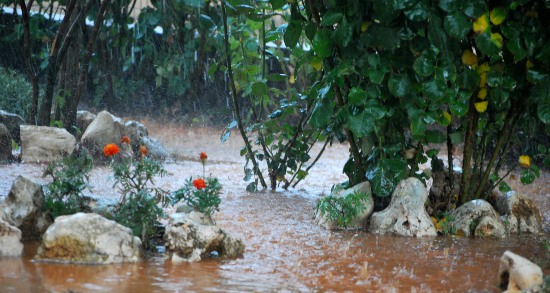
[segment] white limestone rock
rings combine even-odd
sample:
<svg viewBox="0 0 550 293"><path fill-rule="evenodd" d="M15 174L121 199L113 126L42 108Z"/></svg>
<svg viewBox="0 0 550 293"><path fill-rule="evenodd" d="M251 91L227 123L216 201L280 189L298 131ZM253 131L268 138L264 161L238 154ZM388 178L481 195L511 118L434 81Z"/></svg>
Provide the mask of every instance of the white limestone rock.
<svg viewBox="0 0 550 293"><path fill-rule="evenodd" d="M383 211L373 213L370 220L369 232L384 234L388 233L405 236L423 237L424 236L436 236L437 234L435 227L430 217L425 209L425 203L428 197L428 193L424 185L419 179L411 177L400 182L394 191L389 206Z"/></svg>
<svg viewBox="0 0 550 293"><path fill-rule="evenodd" d="M22 236L21 232L18 228L11 225L7 222L1 219L0 220L0 257L10 257L21 256L23 251L23 245L21 242L21 236Z"/></svg>
<svg viewBox="0 0 550 293"><path fill-rule="evenodd" d="M527 259L510 251L506 251L500 259L499 276L499 287L509 293L516 292L540 292L543 282L543 274L541 268Z"/></svg>
<svg viewBox="0 0 550 293"><path fill-rule="evenodd" d="M27 125L23 125L20 127L21 137L22 161L25 162L50 162L60 159L65 156L72 154L76 145L76 138L66 130L62 128Z"/></svg>

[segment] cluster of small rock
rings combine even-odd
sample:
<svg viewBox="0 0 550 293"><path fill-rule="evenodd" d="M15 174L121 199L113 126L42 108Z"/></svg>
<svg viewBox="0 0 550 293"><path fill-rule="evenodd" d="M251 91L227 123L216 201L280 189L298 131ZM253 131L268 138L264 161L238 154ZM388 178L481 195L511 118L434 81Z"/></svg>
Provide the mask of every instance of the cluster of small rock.
<svg viewBox="0 0 550 293"><path fill-rule="evenodd" d="M25 176L19 176L15 180L5 201L0 203L0 257L14 257L21 256L23 252L22 240L43 240L34 259L42 261L93 264L103 264L140 261L142 255L140 238L134 236L130 229L94 213L81 213L57 217L53 223L50 215L43 208L44 195L42 185ZM92 156L97 159L103 158L103 147L109 143L118 143L124 135L129 136L133 149L137 149L144 143L148 150L148 156L158 159L165 159L168 153L158 141L149 137L147 128L141 123L134 121L124 122L106 111L100 112L97 116L86 111L78 111L77 125L83 132L78 139L63 129L57 128L26 125L21 117L0 111L0 162L13 160L11 143L12 139L22 147L21 153L23 163L49 162L71 154L78 145L87 148ZM166 249L166 259L174 261L197 261L214 253L223 258L241 257L245 249L243 242L212 223L197 221L201 214L193 211L172 214L165 233ZM10 146L3 146L7 140Z"/></svg>
<svg viewBox="0 0 550 293"><path fill-rule="evenodd" d="M366 229L371 233L419 237L428 236L436 236L437 232L434 223L425 208L425 204L428 198L428 193L423 183L418 178L408 178L399 183L392 194L389 206L382 211L374 212L374 205L370 185L367 181L346 190L335 193L334 197L344 197L350 193L361 192L366 196L363 202L366 210L355 218L352 225L346 228L359 229ZM530 199L511 191L504 194L499 194L495 210L491 204L483 200L474 200L466 203L451 212L447 218L450 231L465 237L472 236L482 237L503 238L510 234L529 233L539 234L542 230L542 217L537 207ZM535 292L541 288L543 280L542 270L537 265L522 257L508 251L502 256L499 275L501 287L512 292L527 290ZM319 225L328 229L340 229L337 224L325 215L317 211L314 219Z"/></svg>

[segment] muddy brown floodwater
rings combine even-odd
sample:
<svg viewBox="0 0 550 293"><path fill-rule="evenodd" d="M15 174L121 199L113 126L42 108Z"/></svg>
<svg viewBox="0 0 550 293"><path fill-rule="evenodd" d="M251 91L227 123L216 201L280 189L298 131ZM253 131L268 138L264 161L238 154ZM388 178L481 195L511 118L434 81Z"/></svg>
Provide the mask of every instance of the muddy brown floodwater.
<svg viewBox="0 0 550 293"><path fill-rule="evenodd" d="M518 185L516 178L510 178L509 183L534 200L543 212L545 234L514 236L499 240L449 237L413 238L374 235L363 231L341 232L327 231L315 225L312 218L316 201L320 195L329 194L332 184L346 180L341 170L348 154L347 145L333 145L326 153L307 179L294 189L249 193L244 190L243 159L238 155L243 142L236 137L231 137L223 146L219 142L220 130L187 128L168 123L141 119L149 128L150 136L158 138L174 156L164 164L170 175L158 179L156 183L166 189L174 190L182 186L186 178L202 174L202 167L198 159L199 153L204 150L208 155L207 173L218 177L223 185L221 210L214 215L217 224L232 233L243 238L246 248L243 258L231 260L210 259L197 263L174 264L163 260L162 254L149 256L139 263L95 266L42 263L31 261L37 249L37 243L26 243L24 258L0 258L0 292L66 292L70 289L77 292L291 292L299 291L316 292L498 292L497 277L500 257L507 249L541 264L548 263L548 254L543 246L543 239L549 239L550 203L550 178L547 173L534 184L526 187ZM40 176L45 166L34 164L0 165L0 197L6 197L15 176L24 174L46 184L47 179ZM112 187L111 170L107 167L97 167L91 175L92 194L101 200L117 200L117 192ZM547 266L544 273L550 273Z"/></svg>

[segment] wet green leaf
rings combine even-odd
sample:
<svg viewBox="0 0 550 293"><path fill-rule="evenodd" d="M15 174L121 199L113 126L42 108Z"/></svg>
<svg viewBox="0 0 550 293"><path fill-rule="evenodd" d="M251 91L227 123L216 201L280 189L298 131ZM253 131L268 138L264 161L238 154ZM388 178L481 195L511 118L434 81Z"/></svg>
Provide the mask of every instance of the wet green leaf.
<svg viewBox="0 0 550 293"><path fill-rule="evenodd" d="M411 90L411 82L409 78L405 75L394 75L389 79L388 83L388 87L391 94L398 97L402 97L409 93Z"/></svg>
<svg viewBox="0 0 550 293"><path fill-rule="evenodd" d="M347 19L344 17L341 23L340 22L338 26L336 29L332 34L332 39L334 43L335 44L341 47L347 47L350 42L352 38L353 34L353 25L349 23Z"/></svg>
<svg viewBox="0 0 550 293"><path fill-rule="evenodd" d="M292 48L296 47L302 32L302 27L301 22L295 21L291 21L289 25L288 25L284 34L284 41L286 46L290 48Z"/></svg>
<svg viewBox="0 0 550 293"><path fill-rule="evenodd" d="M489 32L485 32L474 38L477 45L477 46L482 53L489 56L493 56L497 55L500 51L499 47L491 37L491 33Z"/></svg>
<svg viewBox="0 0 550 293"><path fill-rule="evenodd" d="M466 36L471 29L471 22L469 22L466 16L461 12L457 12L447 15L444 21L444 26L445 30L449 35L453 37L461 40Z"/></svg>
<svg viewBox="0 0 550 293"><path fill-rule="evenodd" d="M445 133L444 135L441 131L435 130L427 130L425 134L426 140L429 143L439 144L445 142L446 138Z"/></svg>
<svg viewBox="0 0 550 293"><path fill-rule="evenodd" d="M342 12L337 10L328 10L323 17L320 24L322 26L332 26L338 23L342 20L344 16Z"/></svg>
<svg viewBox="0 0 550 293"><path fill-rule="evenodd" d="M431 80L423 83L422 86L422 91L425 96L433 102L441 101L444 97L445 98L447 87L447 86L444 80L440 78L435 78Z"/></svg>
<svg viewBox="0 0 550 293"><path fill-rule="evenodd" d="M322 30L318 32L317 32L313 39L313 48L319 58L326 58L330 56L332 51L332 48L330 38L329 31L325 29Z"/></svg>
<svg viewBox="0 0 550 293"><path fill-rule="evenodd" d="M435 68L432 60L423 54L419 57L417 58L413 64L413 68L418 75L425 77L429 76L434 72Z"/></svg>

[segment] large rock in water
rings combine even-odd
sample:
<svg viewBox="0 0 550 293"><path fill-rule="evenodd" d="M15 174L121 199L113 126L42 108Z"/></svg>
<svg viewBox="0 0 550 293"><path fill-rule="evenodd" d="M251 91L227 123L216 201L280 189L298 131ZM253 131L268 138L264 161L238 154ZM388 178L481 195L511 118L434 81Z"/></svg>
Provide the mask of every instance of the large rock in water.
<svg viewBox="0 0 550 293"><path fill-rule="evenodd" d="M58 217L45 233L43 237L42 243L38 250L35 260L89 264L105 264L129 262L136 262L140 260L141 250L141 242L138 237L134 237L130 229L96 214L78 213L70 216L62 216Z"/></svg>
<svg viewBox="0 0 550 293"><path fill-rule="evenodd" d="M0 162L10 161L13 159L12 150L12 138L8 129L7 129L5 125L0 123Z"/></svg>
<svg viewBox="0 0 550 293"><path fill-rule="evenodd" d="M11 225L4 220L0 219L0 257L7 256L22 256L23 246L21 242L21 231L17 228Z"/></svg>
<svg viewBox="0 0 550 293"><path fill-rule="evenodd" d="M431 219L425 209L425 203L428 197L428 193L424 185L419 179L411 177L399 183L393 193L389 206L384 210L380 212L376 212L371 216L369 230L370 232L383 234L388 233L406 236L422 237L423 236L436 236L437 232Z"/></svg>
<svg viewBox="0 0 550 293"><path fill-rule="evenodd" d="M516 193L517 192L511 191L504 194L500 194L497 198L496 209L503 217L508 233L539 233L542 229L542 216L538 208L532 200Z"/></svg>
<svg viewBox="0 0 550 293"><path fill-rule="evenodd" d="M365 199L361 201L365 208L362 212L353 219L351 225L345 228L356 229L365 229L368 219L371 215L374 209L374 203L372 198L372 194L371 187L369 182L362 182L348 189L341 191L332 196L342 198L354 193L361 193L365 195ZM327 214L323 214L317 209L315 217L315 222L321 226L327 229L337 229L341 228L336 221L332 221Z"/></svg>
<svg viewBox="0 0 550 293"><path fill-rule="evenodd" d="M13 183L12 187L5 202L0 205L0 218L2 218L10 224L20 229L22 233L23 239L39 239L51 223L50 218L47 214L42 211L44 196L41 185L26 177L22 176L18 176Z"/></svg>
<svg viewBox="0 0 550 293"><path fill-rule="evenodd" d="M500 259L499 276L499 287L506 292L512 293L513 292L540 292L543 282L543 274L540 267L528 260L520 256L509 251L506 251Z"/></svg>
<svg viewBox="0 0 550 293"><path fill-rule="evenodd" d="M21 144L20 131L20 127L21 125L25 125L25 123L24 119L20 116L16 114L6 112L2 110L0 110L0 124L4 124L10 133L11 137L15 140L16 143Z"/></svg>
<svg viewBox="0 0 550 293"><path fill-rule="evenodd" d="M72 154L76 145L76 138L65 129L52 127L24 125L21 128L22 161L27 162L48 162L60 159L64 156Z"/></svg>
<svg viewBox="0 0 550 293"><path fill-rule="evenodd" d="M467 202L450 213L448 217L450 226L452 232L466 237L475 235L477 236L499 238L505 236L505 230L504 225L500 222L498 213L494 209L491 204L484 200L478 199ZM484 224L481 227L480 224Z"/></svg>
<svg viewBox="0 0 550 293"><path fill-rule="evenodd" d="M213 252L217 252L220 258L233 258L242 256L244 249L244 244L241 240L230 235L222 229L214 225L199 212L191 212L189 213L177 213L170 215L169 223L166 228L164 238L166 246L166 258L171 261L178 262L184 261L189 262L200 261L202 258L207 257Z"/></svg>
<svg viewBox="0 0 550 293"><path fill-rule="evenodd" d="M81 144L89 150L91 155L96 158L104 158L103 149L107 144L112 143L118 144L124 134L124 124L122 119L115 116L106 111L102 111L97 116L95 120L88 126L81 139Z"/></svg>

